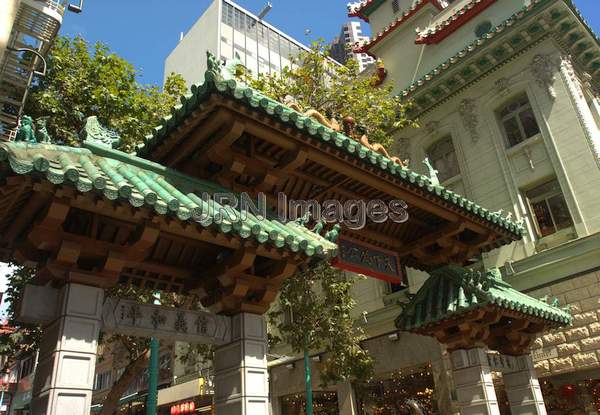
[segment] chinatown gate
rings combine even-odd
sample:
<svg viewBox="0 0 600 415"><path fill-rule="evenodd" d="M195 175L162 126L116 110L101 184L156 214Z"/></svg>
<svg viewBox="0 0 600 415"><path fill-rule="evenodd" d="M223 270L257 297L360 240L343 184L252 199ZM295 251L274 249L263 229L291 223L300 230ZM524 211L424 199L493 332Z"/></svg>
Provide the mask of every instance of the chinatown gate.
<svg viewBox="0 0 600 415"><path fill-rule="evenodd" d="M453 272L430 278L442 286L432 292L451 292L435 300L430 287L416 297L408 315L400 318L398 327L436 337L456 352L456 374L468 372L458 390L463 413L496 414L484 363L487 346L516 361L528 379L517 388L523 396L539 396L539 387L528 362L528 345L536 333L571 321L567 313L551 305L526 297L524 308L510 298L496 308L484 295L502 283L500 278L475 277L462 269L473 256L522 238L523 227L440 186L433 168L427 177L410 171L404 163L354 131L352 119L345 118L343 128L314 111L301 112L297 105L286 106L234 80L231 65L224 67L210 54L204 83L192 89L132 155L118 150L119 137L99 124L95 116L86 119L79 148L55 144L42 125L24 117L16 142L0 143L0 251L3 259L36 268L36 285L27 287L20 311L24 321L43 323L44 332L33 390L34 415L88 415L90 408L99 331L108 331L215 343L215 401L218 415L268 414L267 338L264 314L275 299L284 278L325 259L343 268L398 282L401 274L399 264L430 272L451 265ZM403 201L404 217L399 221L369 222L361 230L337 226L313 219L281 220L273 209L265 219L250 212L244 217L237 206L216 196L226 194L266 195L268 207L276 207L279 193L296 200ZM104 297L105 288L129 284L151 290L194 294L211 313L157 307ZM546 413L542 402L531 412L526 398L512 406L513 413ZM483 401L475 413L469 403ZM465 296L476 302L460 303ZM445 304L444 313L433 313Z"/></svg>

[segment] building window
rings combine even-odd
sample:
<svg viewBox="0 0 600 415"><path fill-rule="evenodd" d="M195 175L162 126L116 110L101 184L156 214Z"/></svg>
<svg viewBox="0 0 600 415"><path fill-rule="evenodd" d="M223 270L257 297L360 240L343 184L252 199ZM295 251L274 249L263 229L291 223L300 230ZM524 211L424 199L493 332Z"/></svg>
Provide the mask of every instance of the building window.
<svg viewBox="0 0 600 415"><path fill-rule="evenodd" d="M399 11L399 0L393 0L392 3L392 9L394 14L398 13Z"/></svg>
<svg viewBox="0 0 600 415"><path fill-rule="evenodd" d="M448 136L440 140L439 140L429 147L426 152L430 162L438 172L438 177L441 182L443 182L460 174L458 163L451 136Z"/></svg>
<svg viewBox="0 0 600 415"><path fill-rule="evenodd" d="M103 390L109 388L111 385L112 375L111 371L106 371L95 375L96 376L94 386L94 390Z"/></svg>
<svg viewBox="0 0 600 415"><path fill-rule="evenodd" d="M20 366L20 372L19 379L25 378L33 372L35 364L35 360L33 356L31 356L21 361Z"/></svg>
<svg viewBox="0 0 600 415"><path fill-rule="evenodd" d="M514 146L533 136L537 135L540 131L530 103L526 95L522 95L512 101L498 112L501 124L504 130L509 147Z"/></svg>
<svg viewBox="0 0 600 415"><path fill-rule="evenodd" d="M538 237L544 237L552 234L562 229L571 227L573 223L561 189L557 180L553 180L526 192L526 196L528 200L536 225Z"/></svg>

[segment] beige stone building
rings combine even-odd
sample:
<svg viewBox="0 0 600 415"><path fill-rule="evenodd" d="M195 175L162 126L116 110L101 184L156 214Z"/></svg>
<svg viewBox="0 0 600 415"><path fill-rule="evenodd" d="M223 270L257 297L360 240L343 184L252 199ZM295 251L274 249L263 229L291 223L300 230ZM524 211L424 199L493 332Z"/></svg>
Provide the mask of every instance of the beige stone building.
<svg viewBox="0 0 600 415"><path fill-rule="evenodd" d="M572 2L567 0L461 0L449 2L430 0L368 0L349 6L351 15L368 20L373 36L360 50L383 60L393 92L415 103L411 115L418 118L421 128L396 131L395 153L411 160L410 169L427 172L421 161L427 157L438 171L441 184L490 209L523 222L528 229L524 240L472 259L474 268L500 267L506 281L527 294L572 307L574 326L546 334L536 341L532 354L550 414L600 413L600 191L600 99L600 44ZM337 391L337 404L341 414L394 413L387 401L407 396L426 397L426 386L418 385L409 374L429 373L432 391L430 400L434 413L449 414L457 408L445 351L433 340L396 331L394 322L408 293L415 293L428 275L407 269L408 290L372 279L358 281L355 288L356 318L370 336L364 343L376 360L375 401L358 389L342 384L327 391ZM289 403L302 399L302 366L283 362L272 367L274 414L297 414ZM498 376L498 396L502 397L502 379ZM404 395L398 393L399 385L408 389ZM501 413L509 413L500 401Z"/></svg>

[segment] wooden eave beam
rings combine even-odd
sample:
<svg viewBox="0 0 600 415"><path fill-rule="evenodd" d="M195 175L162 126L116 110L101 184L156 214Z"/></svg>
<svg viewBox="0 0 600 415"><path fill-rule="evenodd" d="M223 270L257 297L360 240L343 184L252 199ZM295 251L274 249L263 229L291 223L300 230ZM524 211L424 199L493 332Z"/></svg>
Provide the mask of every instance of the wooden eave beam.
<svg viewBox="0 0 600 415"><path fill-rule="evenodd" d="M224 287L228 287L235 283L236 277L252 266L256 257L256 251L254 247L244 246L237 250L225 260L221 263L209 269L205 272L202 272L202 279L206 278L211 279L215 278L219 280L220 284Z"/></svg>
<svg viewBox="0 0 600 415"><path fill-rule="evenodd" d="M209 117L210 114L217 108L217 104L219 100L216 95L212 95L209 99L202 103L171 132L167 136L163 138L161 143L150 153L150 159L160 161L171 152L172 149L179 143L181 139L189 134L196 129L202 121Z"/></svg>
<svg viewBox="0 0 600 415"><path fill-rule="evenodd" d="M221 109L219 109L205 124L193 131L188 135L179 139L181 145L177 147L177 151L170 151L162 163L167 166L172 167L176 165L184 159L192 156L197 150L201 153L198 149L210 150L215 146L219 145L220 141L231 137L227 137L228 128L221 130L222 126L232 122L231 114Z"/></svg>
<svg viewBox="0 0 600 415"><path fill-rule="evenodd" d="M3 239L9 247L12 247L25 230L27 226L31 224L37 214L52 197L50 193L35 191L27 201L24 207L19 212L18 216L11 223L4 234Z"/></svg>
<svg viewBox="0 0 600 415"><path fill-rule="evenodd" d="M408 188L406 184L395 178L391 179L381 177L382 173L374 166L365 167L363 162L353 159L348 162L340 159L339 150L320 144L314 139L300 132L293 132L288 126L284 126L276 120L268 119L265 124L252 119L252 112L242 107L242 113L247 116L246 124L248 132L286 150L294 150L298 144L292 141L301 141L303 145L311 146L306 148L308 159L343 173L357 181L368 185L393 197L401 198L410 204L451 222L457 222L460 218L464 219L466 227L477 233L484 234L492 228L484 224L485 220L474 219L462 213L455 212L453 208L447 208L441 207L448 204L425 192L416 189ZM495 226L494 232L508 236L509 232ZM239 106L231 103L224 103L230 108L240 112Z"/></svg>
<svg viewBox="0 0 600 415"><path fill-rule="evenodd" d="M466 226L465 222L459 222L457 223L450 223L443 226L440 230L425 236L402 247L398 252L399 256L402 257L413 254L417 251L439 242L442 241L441 246L444 246L445 242L442 242L455 235L462 233Z"/></svg>

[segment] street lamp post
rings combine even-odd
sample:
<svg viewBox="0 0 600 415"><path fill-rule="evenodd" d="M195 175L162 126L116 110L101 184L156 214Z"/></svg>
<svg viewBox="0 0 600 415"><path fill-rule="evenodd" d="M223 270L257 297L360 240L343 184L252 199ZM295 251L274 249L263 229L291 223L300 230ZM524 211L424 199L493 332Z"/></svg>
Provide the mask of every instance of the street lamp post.
<svg viewBox="0 0 600 415"><path fill-rule="evenodd" d="M313 415L313 401L312 378L309 353L308 348L308 335L307 337L306 346L304 350L304 358L305 378L306 400L306 415Z"/></svg>
<svg viewBox="0 0 600 415"><path fill-rule="evenodd" d="M146 407L146 415L157 415L157 396L159 364L159 340L153 336L150 341L150 359L149 370L148 393ZM153 294L155 298L154 303L156 305L160 305L160 293Z"/></svg>

